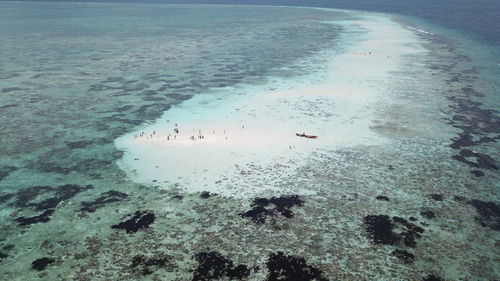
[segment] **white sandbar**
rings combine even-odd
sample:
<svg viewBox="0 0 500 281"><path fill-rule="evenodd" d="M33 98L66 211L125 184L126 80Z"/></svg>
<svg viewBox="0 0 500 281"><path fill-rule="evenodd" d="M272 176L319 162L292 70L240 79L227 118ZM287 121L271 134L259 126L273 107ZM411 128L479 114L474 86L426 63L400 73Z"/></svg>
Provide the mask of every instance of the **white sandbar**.
<svg viewBox="0 0 500 281"><path fill-rule="evenodd" d="M296 168L304 165L315 150L383 143L385 138L370 130L374 103L382 99L390 83L391 72L398 70L402 57L415 51L413 34L385 16L363 15L363 21L343 22L347 30L364 31L362 36L356 35L356 41L349 37L349 31L345 36L347 49L344 53L325 57L329 65L327 74L321 82L313 82L318 76L307 77L294 81L277 78L265 85L240 85L233 88L215 89L205 95L199 95L169 110L153 124L146 125L138 131L127 134L115 140L117 148L126 151L119 163L120 167L135 181L146 184L154 184L164 188L178 187L188 192L208 191L227 196L242 198L263 195L288 193L305 194L312 192L299 185L283 184L283 179L294 175ZM301 138L294 134L303 132L320 137L316 139ZM175 128L179 128L179 134L173 132Z"/></svg>

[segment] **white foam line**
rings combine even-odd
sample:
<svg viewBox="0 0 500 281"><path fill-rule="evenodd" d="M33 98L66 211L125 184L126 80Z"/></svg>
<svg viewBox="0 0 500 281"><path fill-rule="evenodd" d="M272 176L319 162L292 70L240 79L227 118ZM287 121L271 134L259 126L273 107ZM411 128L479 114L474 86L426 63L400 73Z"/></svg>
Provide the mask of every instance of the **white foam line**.
<svg viewBox="0 0 500 281"><path fill-rule="evenodd" d="M414 31L425 34L430 35L434 35L434 33L430 32L420 29L412 27L406 27L409 29L413 31Z"/></svg>

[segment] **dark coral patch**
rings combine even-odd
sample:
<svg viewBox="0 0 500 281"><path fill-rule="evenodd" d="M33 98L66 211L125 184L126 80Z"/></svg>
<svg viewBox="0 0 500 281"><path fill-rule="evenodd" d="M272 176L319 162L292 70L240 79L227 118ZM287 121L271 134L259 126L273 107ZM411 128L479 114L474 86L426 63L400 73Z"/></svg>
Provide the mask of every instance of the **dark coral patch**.
<svg viewBox="0 0 500 281"><path fill-rule="evenodd" d="M37 203L28 203L27 206L31 207L35 210L39 211L54 208L61 202L72 198L82 191L88 190L93 188L93 185L82 186L70 184L59 186L53 189L55 192L55 196Z"/></svg>
<svg viewBox="0 0 500 281"><path fill-rule="evenodd" d="M444 199L443 195L439 194L432 194L428 195L431 196L429 197L436 201L443 201Z"/></svg>
<svg viewBox="0 0 500 281"><path fill-rule="evenodd" d="M441 277L433 275L429 275L422 280L423 281L443 281L445 280L441 278Z"/></svg>
<svg viewBox="0 0 500 281"><path fill-rule="evenodd" d="M196 253L195 258L199 264L198 268L194 272L193 279L191 280L196 281L217 280L227 276L231 280L239 279L240 280L245 278L250 275L250 269L245 265L240 265L235 267L232 261L227 258L216 252L201 252L197 254Z"/></svg>
<svg viewBox="0 0 500 281"><path fill-rule="evenodd" d="M274 215L279 214L287 218L291 218L295 216L294 215L291 208L295 206L303 206L304 201L300 199L297 195L290 195L292 196L272 197L270 199L262 198L255 198L252 204L253 209L239 215L246 217L251 218L252 221L258 224L265 223L266 217Z"/></svg>
<svg viewBox="0 0 500 281"><path fill-rule="evenodd" d="M227 274L228 277L232 280L237 279L241 279L239 280L246 278L250 273L250 269L245 265L241 265L228 269Z"/></svg>
<svg viewBox="0 0 500 281"><path fill-rule="evenodd" d="M487 155L486 154L478 153L468 149L462 149L458 155L454 155L453 158L456 160L475 168L480 168L492 170L498 170L498 165L494 159ZM471 161L470 158L474 158L477 160L475 161Z"/></svg>
<svg viewBox="0 0 500 281"><path fill-rule="evenodd" d="M494 110L485 109L481 109L482 103L471 100L470 97L464 97L454 96L448 98L456 103L454 107L457 113L452 120L452 125L457 128L462 129L462 133L458 136L460 137L464 135L472 135L478 139L484 138L484 135L492 133L498 133L499 129L498 124L499 120L496 116L498 112ZM476 96L480 97L484 95L471 88L462 88L463 92L469 96Z"/></svg>
<svg viewBox="0 0 500 281"><path fill-rule="evenodd" d="M91 141L76 141L74 142L66 142L66 146L71 149L76 149L85 148L94 143Z"/></svg>
<svg viewBox="0 0 500 281"><path fill-rule="evenodd" d="M17 170L17 168L12 166L7 166L5 167L1 167L0 170L0 181L4 178L6 177L12 172L16 170Z"/></svg>
<svg viewBox="0 0 500 281"><path fill-rule="evenodd" d="M287 218L292 218L294 215L292 211L290 209L295 206L302 206L304 202L304 201L300 199L297 195L293 195L291 196L273 197L266 203L262 197L259 204L263 204L267 205L272 204L275 206L275 211L276 209L279 213Z"/></svg>
<svg viewBox="0 0 500 281"><path fill-rule="evenodd" d="M16 104L9 104L1 106L0 105L0 110L1 110L13 107L17 107L20 105Z"/></svg>
<svg viewBox="0 0 500 281"><path fill-rule="evenodd" d="M452 198L457 202L462 203L467 203L468 201L468 199L467 198L462 196L457 196L457 195Z"/></svg>
<svg viewBox="0 0 500 281"><path fill-rule="evenodd" d="M477 213L476 220L484 227L489 227L494 230L500 230L500 206L494 202L487 202L475 199L468 202L471 205L476 208Z"/></svg>
<svg viewBox="0 0 500 281"><path fill-rule="evenodd" d="M155 103L155 104L144 105L140 106L136 111L132 112L136 114L140 117L146 119L153 119L158 118L161 114L162 113L168 110L171 106L168 104L159 103Z"/></svg>
<svg viewBox="0 0 500 281"><path fill-rule="evenodd" d="M31 267L36 270L38 271L42 271L46 269L47 266L55 262L55 259L46 257L43 257L32 262Z"/></svg>
<svg viewBox="0 0 500 281"><path fill-rule="evenodd" d="M206 191L205 191L201 193L200 196L201 198L205 199L209 198L213 196L217 196L217 194L208 192Z"/></svg>
<svg viewBox="0 0 500 281"><path fill-rule="evenodd" d="M115 77L107 77L107 79L102 82L105 83L109 83L120 82L124 82L126 78L117 76Z"/></svg>
<svg viewBox="0 0 500 281"><path fill-rule="evenodd" d="M364 218L364 221L366 230L376 244L385 244L394 245L398 243L400 239L397 234L393 232L395 226L391 220L387 215L369 215Z"/></svg>
<svg viewBox="0 0 500 281"><path fill-rule="evenodd" d="M124 106L118 107L116 108L112 111L110 112L123 112L131 110L134 107L131 105L126 105Z"/></svg>
<svg viewBox="0 0 500 281"><path fill-rule="evenodd" d="M390 201L389 197L381 195L380 195L376 197L376 200L385 201Z"/></svg>
<svg viewBox="0 0 500 281"><path fill-rule="evenodd" d="M164 254L157 254L152 257L147 257L143 255L137 255L132 258L132 263L130 267L136 272L137 272L141 275L148 275L153 273L153 268L172 268L174 265L173 259L171 256Z"/></svg>
<svg viewBox="0 0 500 281"><path fill-rule="evenodd" d="M396 250L392 252L392 255L396 256L397 258L407 264L409 264L413 262L415 258L415 256L407 251L405 250L396 249Z"/></svg>
<svg viewBox="0 0 500 281"><path fill-rule="evenodd" d="M145 101L153 101L160 102L165 100L165 98L152 96L148 96L140 98Z"/></svg>
<svg viewBox="0 0 500 281"><path fill-rule="evenodd" d="M15 91L28 90L25 88L15 87L11 87L9 88L4 88L0 91L3 93L7 93Z"/></svg>
<svg viewBox="0 0 500 281"><path fill-rule="evenodd" d="M474 176L479 177L481 177L485 175L484 172L483 172L479 170L472 170L471 172Z"/></svg>
<svg viewBox="0 0 500 281"><path fill-rule="evenodd" d="M500 121L497 110L481 109L482 103L472 100L473 97L480 97L485 95L478 92L471 86L461 88L461 95L452 95L447 98L455 103L451 106L454 110L455 114L450 122L454 127L463 130L458 134L458 138L453 138L453 142L450 146L454 149L461 149L464 147L469 147L476 146L483 143L495 142L499 139L498 134L500 131ZM463 149L458 155L453 156L454 159L473 167L478 168L478 167L497 170L499 165L489 156L482 154L473 152L467 149ZM467 157L475 157L478 161L470 161ZM497 136L492 138L488 135L496 134Z"/></svg>
<svg viewBox="0 0 500 281"><path fill-rule="evenodd" d="M120 229L124 230L128 233L134 233L141 229L145 228L149 228L149 227L155 220L155 214L144 211L136 211L132 218L131 218L116 225L113 225L112 228L116 229Z"/></svg>
<svg viewBox="0 0 500 281"><path fill-rule="evenodd" d="M422 211L421 210L420 215L423 217L427 219L431 219L435 218L435 213L429 210L425 210L427 211Z"/></svg>
<svg viewBox="0 0 500 281"><path fill-rule="evenodd" d="M16 220L19 224L21 226L25 226L30 225L36 223L40 223L40 222L44 223L49 221L54 211L55 210L50 209L43 212L43 213L37 216L29 217L22 217L16 218Z"/></svg>
<svg viewBox="0 0 500 281"><path fill-rule="evenodd" d="M138 119L132 119L124 118L128 115L126 114L115 114L110 116L101 118L102 123L99 124L99 130L100 130L104 131L109 129L108 124L109 122L126 123L124 124L138 125L142 123L142 121Z"/></svg>
<svg viewBox="0 0 500 281"><path fill-rule="evenodd" d="M79 193L93 188L93 185L82 186L70 184L60 186L56 187L44 186L36 186L24 189L20 191L16 194L16 200L10 205L20 208L31 208L36 211L48 210L54 208L61 202L72 198ZM54 196L50 198L40 201L36 201L37 197L48 194L54 194Z"/></svg>
<svg viewBox="0 0 500 281"><path fill-rule="evenodd" d="M10 205L12 205L16 207L23 208L27 207L32 203L30 202L35 200L39 195L52 191L53 188L48 186L34 186L29 188L23 189L16 193L16 200Z"/></svg>
<svg viewBox="0 0 500 281"><path fill-rule="evenodd" d="M462 147L468 146L472 146L482 143L479 141L474 141L472 135L464 132L457 135L460 137L453 139L453 143L449 146L454 149L459 149Z"/></svg>
<svg viewBox="0 0 500 281"><path fill-rule="evenodd" d="M62 199L58 197L54 197L42 201L32 205L33 208L38 211L52 209L56 207L62 200Z"/></svg>
<svg viewBox="0 0 500 281"><path fill-rule="evenodd" d="M50 173L67 174L75 170L75 168L73 167L63 167L55 163L49 162L42 162L37 166L38 170L44 173Z"/></svg>
<svg viewBox="0 0 500 281"><path fill-rule="evenodd" d="M0 252L0 262L4 261L2 260L8 257L8 255L2 252Z"/></svg>
<svg viewBox="0 0 500 281"><path fill-rule="evenodd" d="M90 212L94 212L99 208L104 207L105 205L110 203L122 201L128 198L128 195L124 193L118 191L112 190L109 191L101 193L101 196L97 198L93 201L85 201L81 202L82 207L79 211Z"/></svg>
<svg viewBox="0 0 500 281"><path fill-rule="evenodd" d="M399 234L402 243L406 246L411 247L415 247L416 245L416 240L417 238L421 238L421 235L424 231L424 229L416 225L409 222L402 218L394 216L393 221L397 223L399 228L403 229Z"/></svg>
<svg viewBox="0 0 500 281"><path fill-rule="evenodd" d="M365 229L375 244L394 245L404 245L410 247L416 247L416 239L421 237L421 233L425 230L399 217L394 217L391 219L386 215L369 215L364 218ZM400 230L396 232L396 228Z"/></svg>
<svg viewBox="0 0 500 281"><path fill-rule="evenodd" d="M165 96L181 101L187 100L193 97L190 95L174 94L166 94Z"/></svg>
<svg viewBox="0 0 500 281"><path fill-rule="evenodd" d="M244 213L240 213L241 216L251 218L251 219L254 223L261 224L265 223L266 219L267 216L271 216L275 213L271 210L269 210L262 206L255 206L254 208Z"/></svg>
<svg viewBox="0 0 500 281"><path fill-rule="evenodd" d="M0 203L4 203L8 201L13 197L14 197L14 195L9 193L5 194L0 195Z"/></svg>
<svg viewBox="0 0 500 281"><path fill-rule="evenodd" d="M323 274L322 270L313 267L307 264L304 258L295 256L286 256L282 251L277 253L272 253L266 263L268 270L269 270L269 274L266 280L269 281L306 281L310 280L323 281L328 280L322 276Z"/></svg>

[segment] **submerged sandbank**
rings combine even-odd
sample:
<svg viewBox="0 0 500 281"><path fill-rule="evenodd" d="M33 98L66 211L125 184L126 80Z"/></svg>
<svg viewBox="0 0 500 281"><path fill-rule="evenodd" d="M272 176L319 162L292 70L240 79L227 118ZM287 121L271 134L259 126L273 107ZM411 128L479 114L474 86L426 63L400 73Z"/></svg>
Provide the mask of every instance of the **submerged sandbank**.
<svg viewBox="0 0 500 281"><path fill-rule="evenodd" d="M304 164L315 150L340 148L361 145L379 145L384 143L384 137L370 130L376 103L386 102L384 96L391 84L391 72L398 70L403 57L422 50L415 47L416 40L413 33L384 16L367 14L360 17L364 20L336 22L345 26L345 32L341 36L343 52L337 53L332 49L318 55L328 66L326 71L295 79L271 77L266 85L240 85L229 88L214 89L207 93L198 95L180 105L169 110L153 124L149 124L116 140L116 146L126 153L118 163L134 181L146 184L154 184L164 188L176 187L189 192L207 191L233 197L250 197L265 193L278 194L292 192L296 194L307 194L313 192L300 186L280 186L280 179L293 175L296 168ZM301 138L294 134L303 132L320 136L316 139ZM178 134L173 129L180 129Z"/></svg>

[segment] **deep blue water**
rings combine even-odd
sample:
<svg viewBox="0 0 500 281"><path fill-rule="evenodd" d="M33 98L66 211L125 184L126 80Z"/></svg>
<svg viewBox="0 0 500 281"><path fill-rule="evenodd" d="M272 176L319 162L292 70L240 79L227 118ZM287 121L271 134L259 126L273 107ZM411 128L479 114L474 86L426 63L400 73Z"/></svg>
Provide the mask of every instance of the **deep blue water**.
<svg viewBox="0 0 500 281"><path fill-rule="evenodd" d="M278 5L301 6L329 7L334 8L355 9L373 11L394 13L419 17L447 27L473 34L482 40L496 46L500 46L500 21L498 18L500 14L500 1L496 0L423 0L416 1L396 0L287 0L147 0L143 1L133 0L76 0L73 2L130 2L179 3L183 4L194 3L223 4L258 5ZM43 2L52 2L55 0L47 0Z"/></svg>

